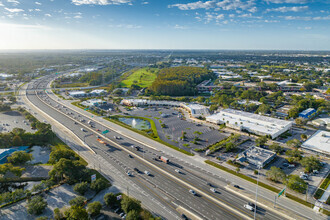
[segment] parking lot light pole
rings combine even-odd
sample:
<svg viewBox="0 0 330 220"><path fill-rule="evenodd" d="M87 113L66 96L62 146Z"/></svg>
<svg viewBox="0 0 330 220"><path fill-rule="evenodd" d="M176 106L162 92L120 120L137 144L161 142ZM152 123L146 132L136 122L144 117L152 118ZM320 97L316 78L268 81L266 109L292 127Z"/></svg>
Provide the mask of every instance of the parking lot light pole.
<svg viewBox="0 0 330 220"><path fill-rule="evenodd" d="M256 194L255 200L254 211L254 220L256 219L256 215L257 203L258 191L258 187L259 175L261 167L261 163L259 161L258 166L258 172L257 179Z"/></svg>

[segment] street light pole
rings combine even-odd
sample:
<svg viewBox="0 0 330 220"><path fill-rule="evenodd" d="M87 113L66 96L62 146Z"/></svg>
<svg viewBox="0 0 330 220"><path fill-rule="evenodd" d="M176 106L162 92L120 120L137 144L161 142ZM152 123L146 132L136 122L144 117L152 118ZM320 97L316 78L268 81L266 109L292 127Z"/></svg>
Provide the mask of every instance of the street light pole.
<svg viewBox="0 0 330 220"><path fill-rule="evenodd" d="M258 190L258 186L259 176L261 165L259 162L258 169L257 181L256 192L255 202L254 209L254 220L256 219L256 214L257 204Z"/></svg>

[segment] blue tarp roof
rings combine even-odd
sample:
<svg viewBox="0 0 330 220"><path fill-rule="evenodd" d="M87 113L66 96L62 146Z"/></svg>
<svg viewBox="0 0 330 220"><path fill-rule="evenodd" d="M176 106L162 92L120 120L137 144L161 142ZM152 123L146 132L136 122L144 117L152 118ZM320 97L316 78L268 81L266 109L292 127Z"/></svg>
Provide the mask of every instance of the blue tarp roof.
<svg viewBox="0 0 330 220"><path fill-rule="evenodd" d="M7 161L7 157L11 155L13 152L18 151L24 151L28 149L30 147L26 146L22 146L20 147L14 147L10 148L0 149L0 164L6 163Z"/></svg>

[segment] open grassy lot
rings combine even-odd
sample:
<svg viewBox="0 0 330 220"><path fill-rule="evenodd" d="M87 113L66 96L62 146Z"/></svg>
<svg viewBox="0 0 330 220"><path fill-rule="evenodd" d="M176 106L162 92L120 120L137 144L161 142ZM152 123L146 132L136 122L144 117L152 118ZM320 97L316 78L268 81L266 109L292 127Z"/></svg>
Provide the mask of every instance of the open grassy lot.
<svg viewBox="0 0 330 220"><path fill-rule="evenodd" d="M141 87L149 87L157 77L158 69L156 68L152 68L146 67L137 70L134 72L121 82L121 87L129 87L133 84L135 84Z"/></svg>

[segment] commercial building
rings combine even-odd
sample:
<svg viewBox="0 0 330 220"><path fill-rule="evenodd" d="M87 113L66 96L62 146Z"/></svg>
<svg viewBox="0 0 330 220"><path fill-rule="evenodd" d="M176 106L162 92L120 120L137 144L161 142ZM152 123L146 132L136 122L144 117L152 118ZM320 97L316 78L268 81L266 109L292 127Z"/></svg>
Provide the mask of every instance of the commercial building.
<svg viewBox="0 0 330 220"><path fill-rule="evenodd" d="M84 91L71 91L70 93L69 91L69 96L76 98L85 97L87 96L87 93Z"/></svg>
<svg viewBox="0 0 330 220"><path fill-rule="evenodd" d="M299 112L299 117L306 119L307 119L313 116L316 112L317 111L313 108L309 108L307 109L306 109L300 113Z"/></svg>
<svg viewBox="0 0 330 220"><path fill-rule="evenodd" d="M99 90L94 90L89 93L90 96L101 96L106 94L106 91L103 89L97 89Z"/></svg>
<svg viewBox="0 0 330 220"><path fill-rule="evenodd" d="M293 83L289 81L282 81L277 83L279 91L280 90L286 92L301 92L301 90L303 86L302 84L294 83Z"/></svg>
<svg viewBox="0 0 330 220"><path fill-rule="evenodd" d="M301 147L305 148L307 150L313 151L328 155L330 156L330 132L321 130L319 130L315 133L302 144Z"/></svg>
<svg viewBox="0 0 330 220"><path fill-rule="evenodd" d="M243 162L247 162L256 166L259 166L264 167L276 157L276 153L272 151L264 149L254 146L252 146L243 152L239 154L238 159L237 157L236 161Z"/></svg>
<svg viewBox="0 0 330 220"><path fill-rule="evenodd" d="M155 100L137 99L123 99L120 104L122 105L131 106L162 106L177 107L181 107L182 102L172 101L160 100L162 101Z"/></svg>
<svg viewBox="0 0 330 220"><path fill-rule="evenodd" d="M135 99L123 99L120 104L122 105L131 106L156 106L175 107L180 107L185 109L190 112L193 117L206 116L207 116L211 113L210 112L208 108L202 105L196 104L187 104L183 102L173 101L159 100L161 101L155 100Z"/></svg>
<svg viewBox="0 0 330 220"><path fill-rule="evenodd" d="M101 96L107 93L106 92L106 91L102 89L98 90L94 90L89 93L87 93L84 91L73 91L69 92L69 94L70 96L75 98L88 97L97 96Z"/></svg>
<svg viewBox="0 0 330 220"><path fill-rule="evenodd" d="M206 117L206 121L216 124L221 124L226 123L226 126L242 131L246 131L260 135L268 135L273 139L277 137L291 128L293 123L289 121L277 119L260 115L242 111L231 109L225 109L217 113Z"/></svg>
<svg viewBox="0 0 330 220"><path fill-rule="evenodd" d="M326 117L328 118L320 118L316 119L311 122L313 125L326 128L328 130L330 130L330 117Z"/></svg>
<svg viewBox="0 0 330 220"><path fill-rule="evenodd" d="M88 107L95 106L97 107L101 105L107 104L107 102L103 100L99 99L92 99L88 100L81 102L81 105Z"/></svg>
<svg viewBox="0 0 330 220"><path fill-rule="evenodd" d="M211 115L210 114L210 112L208 108L202 105L196 104L186 104L182 103L181 106L182 107L186 109L186 110L190 112L193 117L201 117L199 116L203 117Z"/></svg>

